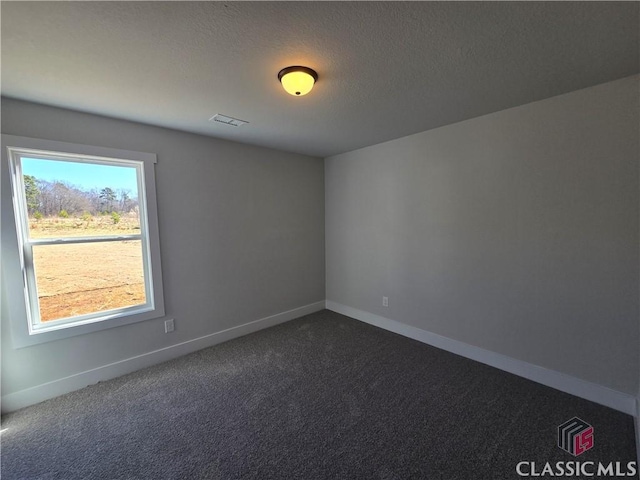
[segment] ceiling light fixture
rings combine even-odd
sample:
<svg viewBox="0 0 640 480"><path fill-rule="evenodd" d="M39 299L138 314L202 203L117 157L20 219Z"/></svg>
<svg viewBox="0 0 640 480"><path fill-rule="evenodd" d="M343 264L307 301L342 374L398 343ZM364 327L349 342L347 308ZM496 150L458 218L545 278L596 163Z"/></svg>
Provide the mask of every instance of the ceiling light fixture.
<svg viewBox="0 0 640 480"><path fill-rule="evenodd" d="M317 72L307 67L301 66L291 66L283 69L278 73L278 78L286 92L294 96L303 96L310 92L318 78Z"/></svg>

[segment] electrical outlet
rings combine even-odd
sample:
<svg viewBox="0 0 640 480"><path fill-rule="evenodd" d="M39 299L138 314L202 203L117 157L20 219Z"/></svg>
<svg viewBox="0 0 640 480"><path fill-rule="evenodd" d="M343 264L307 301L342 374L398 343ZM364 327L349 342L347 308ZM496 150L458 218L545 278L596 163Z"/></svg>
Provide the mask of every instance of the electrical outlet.
<svg viewBox="0 0 640 480"><path fill-rule="evenodd" d="M384 307L388 307L389 305L388 297L384 296L382 298L382 304Z"/></svg>
<svg viewBox="0 0 640 480"><path fill-rule="evenodd" d="M174 331L175 330L174 323L174 319L168 319L170 320L165 320L164 324L165 326L165 333L169 333Z"/></svg>

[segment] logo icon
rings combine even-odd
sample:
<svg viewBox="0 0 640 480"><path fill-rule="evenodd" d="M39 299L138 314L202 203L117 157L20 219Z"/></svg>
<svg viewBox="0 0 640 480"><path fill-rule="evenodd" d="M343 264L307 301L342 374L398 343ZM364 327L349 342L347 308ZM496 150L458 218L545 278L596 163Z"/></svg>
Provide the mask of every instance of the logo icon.
<svg viewBox="0 0 640 480"><path fill-rule="evenodd" d="M577 457L594 446L594 431L593 427L577 417L575 417L564 423L558 427L558 447Z"/></svg>

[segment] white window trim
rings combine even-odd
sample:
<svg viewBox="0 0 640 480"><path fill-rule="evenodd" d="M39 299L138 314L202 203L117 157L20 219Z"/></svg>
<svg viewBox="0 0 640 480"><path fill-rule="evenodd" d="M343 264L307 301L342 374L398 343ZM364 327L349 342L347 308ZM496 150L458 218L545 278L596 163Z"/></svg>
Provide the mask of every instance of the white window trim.
<svg viewBox="0 0 640 480"><path fill-rule="evenodd" d="M143 256L144 262L150 266L152 291L146 291L150 300L148 308L127 307L110 311L98 316L91 315L90 318L76 317L71 322L57 322L49 327L34 330L29 315L27 285L28 278L22 259L18 228L25 228L20 219L15 218L13 201L3 202L2 209L2 280L8 305L8 318L1 321L8 321L14 348L19 348L103 330L165 316L162 280L154 167L157 162L156 154L76 144L8 135L2 135L2 171L8 172L7 179L16 172L11 171L10 153L12 149L25 149L59 153L63 154L133 160L143 163L142 171L144 178L139 178L139 195L146 195L146 225L141 217L141 227L146 227L148 242L148 249ZM11 187L12 182L3 179L1 189L9 188L13 196L17 194ZM75 241L66 238L62 243ZM138 310L134 313L126 314L132 310ZM150 285L146 281L148 290Z"/></svg>

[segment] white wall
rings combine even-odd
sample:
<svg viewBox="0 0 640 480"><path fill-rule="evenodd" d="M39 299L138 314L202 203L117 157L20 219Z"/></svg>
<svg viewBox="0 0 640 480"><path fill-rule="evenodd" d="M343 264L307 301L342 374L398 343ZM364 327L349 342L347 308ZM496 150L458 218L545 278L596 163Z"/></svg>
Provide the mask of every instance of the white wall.
<svg viewBox="0 0 640 480"><path fill-rule="evenodd" d="M327 300L393 320L634 396L638 393L639 305L639 164L639 76L634 76L325 159ZM382 295L389 296L389 308L382 307Z"/></svg>
<svg viewBox="0 0 640 480"><path fill-rule="evenodd" d="M324 300L324 208L323 159L315 158L218 140L211 138L2 98L2 133L155 153L159 156L156 171L162 266L167 317L175 318L176 332L164 334L163 318L26 348L14 350L7 325L8 303L22 299L7 298L3 287L2 316L2 391L3 397L83 372L171 346L276 314ZM7 165L0 167L2 178L2 229L13 220ZM14 239L3 238L3 249L16 248ZM9 278L3 271L3 282L20 282L21 278Z"/></svg>

